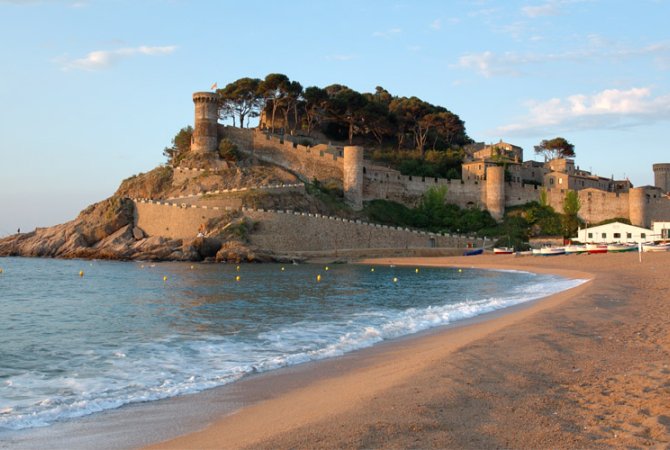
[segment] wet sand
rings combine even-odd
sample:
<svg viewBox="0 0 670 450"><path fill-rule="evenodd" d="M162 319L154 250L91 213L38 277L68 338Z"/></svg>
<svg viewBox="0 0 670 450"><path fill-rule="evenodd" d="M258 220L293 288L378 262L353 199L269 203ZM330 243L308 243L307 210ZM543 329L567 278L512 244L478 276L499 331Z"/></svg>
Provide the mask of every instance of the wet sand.
<svg viewBox="0 0 670 450"><path fill-rule="evenodd" d="M153 448L509 448L581 448L650 447L667 448L670 436L670 253L644 254L640 264L637 253L546 257L517 257L510 255L434 258L395 258L370 261L366 263L515 269L559 274L565 276L592 279L579 287L527 305L417 337L392 342L345 357L296 368L278 376L258 377L256 389L266 391L259 401L225 417L215 419L201 431L157 444Z"/></svg>

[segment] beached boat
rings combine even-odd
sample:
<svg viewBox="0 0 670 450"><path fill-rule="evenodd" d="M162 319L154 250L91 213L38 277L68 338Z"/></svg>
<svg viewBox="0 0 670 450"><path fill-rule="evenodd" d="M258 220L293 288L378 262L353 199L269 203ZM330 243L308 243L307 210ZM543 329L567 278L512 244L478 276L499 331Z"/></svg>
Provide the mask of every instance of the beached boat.
<svg viewBox="0 0 670 450"><path fill-rule="evenodd" d="M545 256L550 256L561 255L565 254L565 248L563 247L544 247L540 249L540 255Z"/></svg>
<svg viewBox="0 0 670 450"><path fill-rule="evenodd" d="M634 244L614 243L613 244L609 244L607 245L607 249L608 253L618 253L623 252L636 251L638 248L638 246Z"/></svg>
<svg viewBox="0 0 670 450"><path fill-rule="evenodd" d="M483 248L477 248L475 249L468 249L464 251L463 255L466 256L470 256L479 255L483 253Z"/></svg>
<svg viewBox="0 0 670 450"><path fill-rule="evenodd" d="M493 252L495 254L513 254L514 252L514 248L510 247L494 247Z"/></svg>
<svg viewBox="0 0 670 450"><path fill-rule="evenodd" d="M653 243L644 243L643 242L642 247L643 252L659 252L670 251L670 243L655 244Z"/></svg>
<svg viewBox="0 0 670 450"><path fill-rule="evenodd" d="M541 249L532 249L531 251L533 256L537 256L541 255Z"/></svg>
<svg viewBox="0 0 670 450"><path fill-rule="evenodd" d="M608 248L607 244L599 244L589 243L591 244L586 244L586 248L589 254L598 254L607 253L608 249Z"/></svg>
<svg viewBox="0 0 670 450"><path fill-rule="evenodd" d="M581 245L571 244L564 247L566 252L564 253L569 254L579 254L586 253L587 249L585 245Z"/></svg>

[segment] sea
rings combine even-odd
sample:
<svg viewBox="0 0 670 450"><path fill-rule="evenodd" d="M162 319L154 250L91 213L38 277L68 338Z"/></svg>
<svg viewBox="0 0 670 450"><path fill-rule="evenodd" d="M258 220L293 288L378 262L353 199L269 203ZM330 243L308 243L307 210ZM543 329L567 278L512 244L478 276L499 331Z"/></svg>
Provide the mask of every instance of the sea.
<svg viewBox="0 0 670 450"><path fill-rule="evenodd" d="M375 344L544 297L573 287L584 281L556 276L515 271L343 264L326 265L314 264L201 264L67 260L0 257L0 438L3 432L45 427L137 403L182 396L237 382L249 375L328 358L334 358Z"/></svg>

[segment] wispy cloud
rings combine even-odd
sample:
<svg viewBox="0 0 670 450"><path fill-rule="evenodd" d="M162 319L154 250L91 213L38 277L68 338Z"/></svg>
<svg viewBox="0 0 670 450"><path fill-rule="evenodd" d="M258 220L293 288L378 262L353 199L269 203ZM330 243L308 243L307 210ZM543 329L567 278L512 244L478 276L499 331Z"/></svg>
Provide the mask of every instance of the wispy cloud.
<svg viewBox="0 0 670 450"><path fill-rule="evenodd" d="M586 0L548 0L540 4L522 6L521 11L525 16L532 18L547 16L555 16L561 14L566 6L577 3L580 3Z"/></svg>
<svg viewBox="0 0 670 450"><path fill-rule="evenodd" d="M524 53L510 52L499 54L487 51L462 55L453 67L472 70L485 77L502 76L519 76L522 72L523 66L546 63L571 61L575 62L608 59L615 61L623 61L631 58L647 56L652 57L659 67L664 67L663 62L670 58L670 42L660 42L637 48L596 45L592 45L586 48L558 53Z"/></svg>
<svg viewBox="0 0 670 450"><path fill-rule="evenodd" d="M528 5L521 8L522 13L527 16L533 18L543 16L552 16L558 14L558 6L556 1L550 1L543 4L537 5Z"/></svg>
<svg viewBox="0 0 670 450"><path fill-rule="evenodd" d="M389 39L401 33L403 31L399 28L391 28L391 29L384 31L377 31L373 33L373 36L382 38Z"/></svg>
<svg viewBox="0 0 670 450"><path fill-rule="evenodd" d="M527 115L516 122L501 126L495 132L499 134L516 135L544 135L567 130L627 128L662 121L670 121L670 95L653 95L651 89L646 87L635 87L627 90L607 89L590 95L577 94L562 98L554 98L542 101L534 100L526 102Z"/></svg>
<svg viewBox="0 0 670 450"><path fill-rule="evenodd" d="M435 19L430 25L430 29L431 28L435 30L440 30L442 26L442 20L438 18L439 19Z"/></svg>
<svg viewBox="0 0 670 450"><path fill-rule="evenodd" d="M358 56L353 54L335 54L333 55L329 55L325 57L325 59L333 61L349 61L358 58Z"/></svg>
<svg viewBox="0 0 670 450"><path fill-rule="evenodd" d="M141 46L137 47L120 48L115 50L100 50L92 51L82 58L72 59L68 57L62 57L55 60L60 65L63 70L84 70L91 71L105 69L110 67L122 60L137 56L148 56L167 55L172 53L178 48L175 46Z"/></svg>

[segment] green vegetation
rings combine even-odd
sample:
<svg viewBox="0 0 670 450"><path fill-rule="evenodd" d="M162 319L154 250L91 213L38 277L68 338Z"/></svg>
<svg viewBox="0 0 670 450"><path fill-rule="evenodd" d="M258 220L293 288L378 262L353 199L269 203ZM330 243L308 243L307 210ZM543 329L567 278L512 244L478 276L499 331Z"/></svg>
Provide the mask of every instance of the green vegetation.
<svg viewBox="0 0 670 450"><path fill-rule="evenodd" d="M463 151L460 149L450 149L445 151L427 150L423 156L420 152L411 150L409 151L398 150L392 151L379 149L372 152L372 159L381 162L383 162L398 170L404 175L457 179L461 179L461 166L463 158Z"/></svg>
<svg viewBox="0 0 670 450"><path fill-rule="evenodd" d="M240 127L245 127L245 121L264 112L266 119L265 124L271 132L305 133L309 136L316 130L335 140L345 140L350 143L357 142L376 146L418 151L422 156L428 150L443 150L460 147L473 141L466 134L464 121L444 107L431 104L416 97L396 97L381 87L376 87L375 93L360 93L344 85L333 84L323 88L315 86L304 88L298 81L290 80L285 74L271 73L263 79L241 78L218 90L220 101L220 118L232 119L234 126L238 121Z"/></svg>
<svg viewBox="0 0 670 450"><path fill-rule="evenodd" d="M334 182L322 182L314 178L311 183L305 185L306 192L320 201L327 210L333 213L346 216L351 212L351 208L344 202L344 194L340 185Z"/></svg>
<svg viewBox="0 0 670 450"><path fill-rule="evenodd" d="M563 204L563 211L564 213L562 217L563 229L563 237L571 237L576 235L580 224L580 220L578 217L578 213L581 207L580 200L577 191L570 190L566 192Z"/></svg>
<svg viewBox="0 0 670 450"><path fill-rule="evenodd" d="M228 139L223 139L219 144L219 156L223 159L227 161L233 162L238 160L240 156L238 150L237 146Z"/></svg>
<svg viewBox="0 0 670 450"><path fill-rule="evenodd" d="M190 151L191 145L191 140L193 133L193 128L190 126L183 127L175 136L172 140L172 147L166 147L163 151L163 155L167 157L169 164L178 165L179 161Z"/></svg>
<svg viewBox="0 0 670 450"><path fill-rule="evenodd" d="M475 233L488 236L495 234L496 222L488 212L475 208L461 208L456 205L446 203L447 190L446 185L429 189L424 195L419 205L413 209L394 202L383 200L375 200L366 203L364 212L371 221L390 225L418 228L434 232L461 233Z"/></svg>
<svg viewBox="0 0 670 450"><path fill-rule="evenodd" d="M575 157L574 145L570 143L565 139L561 137L557 137L549 140L542 140L540 144L534 147L535 153L544 155L547 160L558 158L562 158Z"/></svg>

